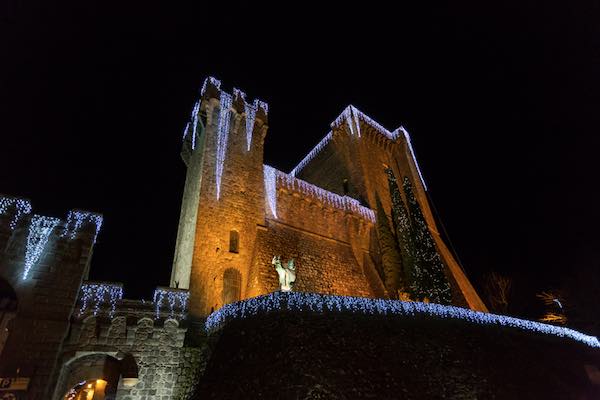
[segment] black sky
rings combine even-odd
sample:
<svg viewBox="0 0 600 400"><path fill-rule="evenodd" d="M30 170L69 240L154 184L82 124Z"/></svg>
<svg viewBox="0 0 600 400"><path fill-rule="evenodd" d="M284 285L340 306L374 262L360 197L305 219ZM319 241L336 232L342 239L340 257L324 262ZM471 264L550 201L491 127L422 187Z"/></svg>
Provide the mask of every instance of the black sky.
<svg viewBox="0 0 600 400"><path fill-rule="evenodd" d="M262 8L251 3L211 5L200 2L130 2L126 5L91 1L75 2L0 0L0 193L31 198L35 212L63 217L71 207L103 212L106 222L99 237L92 266L92 278L125 282L126 297L149 297L155 285L168 285L185 171L179 156L181 134L203 79L210 74L222 80L226 91L235 86L270 103L270 127L266 141L265 162L288 172L329 129L329 123L349 104L353 104L391 130L403 124L409 130L432 197L464 267L476 283L485 271L496 270L513 275L532 291L555 286L579 268L600 272L598 167L600 82L600 12L598 2L556 5L523 1L492 7L489 2L453 2L451 6L400 4L396 9L345 5L326 11L322 4L292 3Z"/></svg>

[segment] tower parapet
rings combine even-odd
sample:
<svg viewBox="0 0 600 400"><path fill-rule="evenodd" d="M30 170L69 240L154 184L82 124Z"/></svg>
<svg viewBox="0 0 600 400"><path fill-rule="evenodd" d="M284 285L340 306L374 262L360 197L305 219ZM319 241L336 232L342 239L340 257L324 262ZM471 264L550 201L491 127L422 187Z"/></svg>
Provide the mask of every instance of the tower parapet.
<svg viewBox="0 0 600 400"><path fill-rule="evenodd" d="M192 119L184 132L184 150L188 168L171 280L171 288L190 289L190 312L199 319L227 301L242 299L252 257L257 226L264 223L263 148L268 119L268 104L260 100L249 101L243 91L235 87L231 93L224 90L219 80L209 77L205 81L193 110ZM228 278L234 279L233 290L229 288ZM231 295L224 295L229 289Z"/></svg>

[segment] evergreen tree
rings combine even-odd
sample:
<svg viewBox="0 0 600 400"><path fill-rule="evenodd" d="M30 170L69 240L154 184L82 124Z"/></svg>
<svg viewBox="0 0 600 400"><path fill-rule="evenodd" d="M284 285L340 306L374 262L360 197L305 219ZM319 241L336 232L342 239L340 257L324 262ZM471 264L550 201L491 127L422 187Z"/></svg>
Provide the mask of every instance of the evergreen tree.
<svg viewBox="0 0 600 400"><path fill-rule="evenodd" d="M397 298L398 289L402 289L402 262L400 252L395 238L390 228L388 219L378 194L376 194L377 216L377 234L380 244L385 286L391 298Z"/></svg>
<svg viewBox="0 0 600 400"><path fill-rule="evenodd" d="M452 299L450 286L447 278L444 272L445 267L437 250L435 243L421 209L416 199L409 178L403 177L403 188L410 213L410 224L412 227L415 250L416 262L418 266L419 276L417 281L415 281L415 292L419 294L420 299L428 298L432 302L443 304L450 304Z"/></svg>
<svg viewBox="0 0 600 400"><path fill-rule="evenodd" d="M385 166L385 172L387 176L392 203L392 219L401 256L403 271L403 280L405 284L405 288L413 298L418 299L422 298L422 294L417 289L420 287L414 283L420 281L420 272L416 263L412 229L408 213L401 196L393 171L389 167Z"/></svg>

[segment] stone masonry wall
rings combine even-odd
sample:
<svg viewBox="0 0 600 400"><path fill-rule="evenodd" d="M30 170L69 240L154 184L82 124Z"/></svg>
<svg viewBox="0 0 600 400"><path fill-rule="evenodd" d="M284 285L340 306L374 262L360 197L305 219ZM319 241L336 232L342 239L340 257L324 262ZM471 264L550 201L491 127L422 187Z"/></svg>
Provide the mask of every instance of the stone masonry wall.
<svg viewBox="0 0 600 400"><path fill-rule="evenodd" d="M387 179L384 170L384 164L392 168L400 186L404 175L411 180L418 200L446 267L446 272L452 287L454 304L466 306L483 311L487 310L460 267L440 237L424 188L419 177L415 161L410 153L407 142L401 134L396 140L391 140L363 121L361 125L362 136L351 135L346 126L334 128L332 139L322 151L323 155L318 155L301 170L298 177L318 186L338 191L343 179L348 179L349 193L371 208L375 205L375 194L378 194L387 213L391 216L391 199ZM344 171L346 175L340 175L339 171Z"/></svg>
<svg viewBox="0 0 600 400"><path fill-rule="evenodd" d="M236 270L241 278L241 287L240 298L244 298L255 242L257 225L264 225L263 162L263 144L267 129L266 116L262 110L258 110L253 130L252 140L248 151L243 102L239 97L235 98L229 113L230 128L226 145L219 199L217 198L216 171L219 117L221 110L219 99L220 93L210 86L204 95L201 105L202 112L206 114L206 124L202 163L202 181L197 220L194 251L190 281L190 316L195 319L201 319L215 309L223 305L224 274L226 270ZM230 235L233 230L239 235L239 247L237 252L230 251Z"/></svg>
<svg viewBox="0 0 600 400"><path fill-rule="evenodd" d="M183 343L188 329L186 322L166 318L163 314L156 320L152 303L144 303L127 300L117 308L116 317L111 319L104 310L96 317L92 315L77 317L72 326L71 333L65 344L60 362L62 367L53 399L60 400L77 379L98 379L98 368L93 364L80 363L79 360L92 356L107 355L116 360L131 356L137 366L139 381L132 387L126 387L122 379L117 383L113 377L106 388L112 387L116 400L146 400L150 399L171 400L186 399L193 389L203 360L203 347L188 347ZM82 365L75 375L71 366L78 363Z"/></svg>
<svg viewBox="0 0 600 400"><path fill-rule="evenodd" d="M281 255L283 262L293 257L297 273L297 279L293 290L329 294L374 297L378 287L371 287L370 283L366 278L362 268L355 258L351 246L346 242L333 239L286 225L275 220L268 220L266 228L259 230L249 290L249 297L278 290L279 286L277 275L270 261L274 254Z"/></svg>
<svg viewBox="0 0 600 400"><path fill-rule="evenodd" d="M95 227L84 224L73 237L63 237L61 233L65 227L65 221L61 221L52 231L38 261L32 267L26 279L24 279L25 256L32 214L27 214L18 219L13 230L10 225L15 213L9 210L0 216L0 278L8 283L18 296L17 316L8 323L8 337L0 358L0 375L4 377L13 377L18 376L30 378L28 390L22 394L24 398L46 400L53 383L52 378L63 341L69 330L69 320L75 304L80 285L87 271L92 250L95 233Z"/></svg>

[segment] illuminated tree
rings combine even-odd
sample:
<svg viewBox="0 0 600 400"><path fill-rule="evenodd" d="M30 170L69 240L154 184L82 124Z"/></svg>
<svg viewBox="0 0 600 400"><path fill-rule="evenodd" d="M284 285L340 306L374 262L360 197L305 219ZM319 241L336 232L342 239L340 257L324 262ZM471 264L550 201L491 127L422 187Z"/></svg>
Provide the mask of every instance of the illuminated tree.
<svg viewBox="0 0 600 400"><path fill-rule="evenodd" d="M391 298L397 298L398 289L402 290L402 261L400 252L395 238L390 228L388 219L378 194L376 194L377 216L377 234L380 245L384 278L384 282L387 290Z"/></svg>
<svg viewBox="0 0 600 400"><path fill-rule="evenodd" d="M433 302L443 304L450 304L452 299L450 286L447 278L444 272L445 267L442 261L426 221L412 189L412 185L407 177L403 178L403 187L410 215L410 224L412 227L412 236L414 245L415 263L417 267L415 269L418 273L413 281L415 294L421 299L428 299Z"/></svg>
<svg viewBox="0 0 600 400"><path fill-rule="evenodd" d="M405 285L405 290L407 290L411 297L417 299L422 299L422 293L418 291L419 286L414 283L420 280L420 272L415 262L415 254L412 229L409 216L392 170L388 166L384 166L387 177L392 203L392 219L398 245L400 252L403 270L403 281Z"/></svg>

